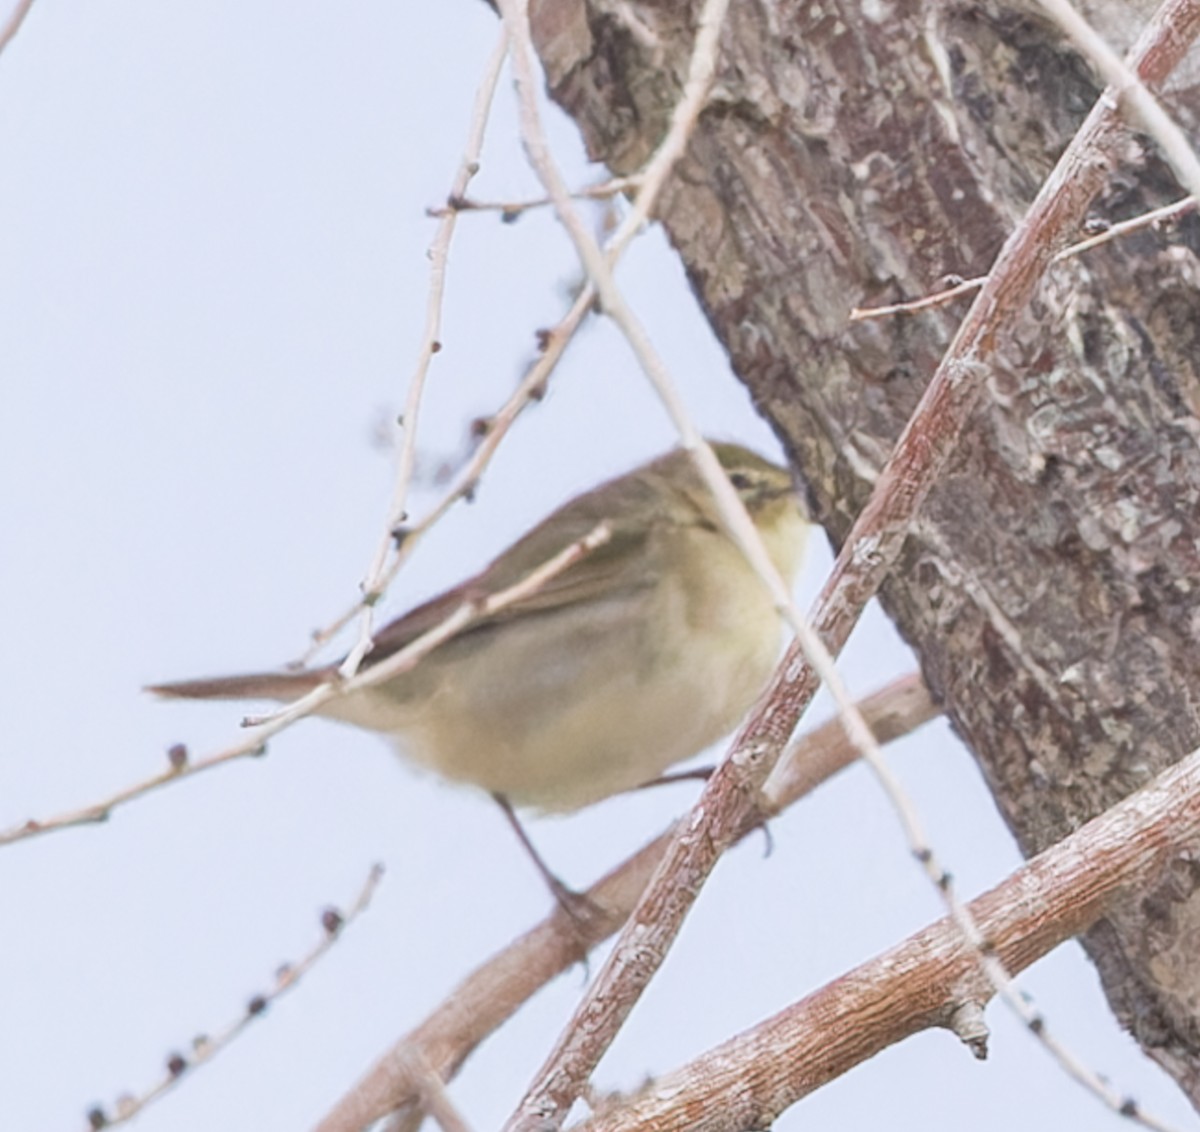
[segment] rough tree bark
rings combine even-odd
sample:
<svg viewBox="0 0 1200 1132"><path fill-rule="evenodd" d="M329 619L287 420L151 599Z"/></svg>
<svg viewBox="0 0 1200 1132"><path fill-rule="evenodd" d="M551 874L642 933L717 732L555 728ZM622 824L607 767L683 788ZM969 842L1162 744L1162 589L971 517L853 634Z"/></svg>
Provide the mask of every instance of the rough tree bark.
<svg viewBox="0 0 1200 1132"><path fill-rule="evenodd" d="M985 772L999 806L1026 855L1049 845L1200 744L1200 518L1198 224L1188 221L1169 233L1145 232L1055 268L989 374L989 395L931 496L881 599L920 659L927 679ZM908 0L745 1L732 5L715 92L658 211L716 332L807 483L814 511L836 544L843 537L946 344L962 307L851 325L850 308L926 294L947 275L982 275L1101 89L1090 68L1029 5ZM545 0L532 6L535 33L553 96L578 121L593 156L618 173L633 172L661 136L692 44L694 7L676 0ZM1200 858L1177 859L1156 886L1127 896L1084 940L1119 1019L1200 1107ZM1148 142L1132 136L1094 215L1118 220L1182 195ZM1124 4L1100 6L1110 35L1137 29ZM1194 92L1180 79L1169 102L1190 129Z"/></svg>

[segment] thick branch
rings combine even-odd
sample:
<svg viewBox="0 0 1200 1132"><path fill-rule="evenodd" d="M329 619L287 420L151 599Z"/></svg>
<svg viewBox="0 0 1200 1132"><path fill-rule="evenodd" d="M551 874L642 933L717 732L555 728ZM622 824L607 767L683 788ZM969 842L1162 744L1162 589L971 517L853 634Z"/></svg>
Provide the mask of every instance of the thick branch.
<svg viewBox="0 0 1200 1132"><path fill-rule="evenodd" d="M589 931L588 947L598 945L621 925L637 901L667 846L669 830L609 873L586 892L590 902L603 913L577 926L558 912L516 940L468 976L425 1021L399 1040L318 1125L315 1132L358 1132L386 1114L417 1101L420 1087L412 1066L430 1067L447 1080L453 1077L476 1047L513 1015L532 995L579 959L579 928ZM770 813L777 814L858 757L836 719L801 738L791 749L767 789ZM860 702L860 709L882 744L913 731L938 713L919 677L907 675Z"/></svg>
<svg viewBox="0 0 1200 1132"><path fill-rule="evenodd" d="M993 990L955 925L946 918L751 1029L658 1079L631 1100L602 1112L579 1127L579 1132L673 1132L742 1132L769 1127L785 1108L891 1045L929 1027L950 1025L955 1011L967 1004L983 1005ZM1000 885L971 903L970 912L1009 971L1020 971L1096 921L1118 889L1135 886L1173 864L1185 870L1195 858L1200 836L1200 751L1165 772L1150 785L1023 866Z"/></svg>
<svg viewBox="0 0 1200 1132"><path fill-rule="evenodd" d="M1041 189L1026 217L1007 241L991 273L912 414L842 547L810 620L831 654L839 652L865 605L895 563L915 515L949 459L959 435L981 395L988 363L1016 315L1024 308L1051 259L1103 183L1107 161L1125 134L1114 97L1101 98ZM818 686L810 664L798 665L799 652L794 646L686 823L680 826L659 870L596 979L506 1127L507 1132L525 1132L558 1127L671 946L688 911L731 837L753 808L757 790ZM1133 65L1145 83L1159 83L1180 60L1200 28L1200 5L1193 0L1166 0L1134 52Z"/></svg>
<svg viewBox="0 0 1200 1132"><path fill-rule="evenodd" d="M1196 226L1186 221L1171 233L1143 233L1055 266L1002 331L985 307L980 344L991 353L983 400L907 537L900 562L880 594L984 772L1024 851L1036 853L1113 804L1200 743L1200 586L1200 264ZM1029 6L996 0L950 5L901 0L877 20L856 0L733 6L715 96L658 211L718 336L810 487L813 509L837 543L845 539L957 325L950 307L886 321L849 323L850 309L930 292L947 276L984 274L1098 93L1093 72ZM561 2L539 8L534 21L553 94L581 126L593 156L619 173L636 167L663 129L690 40L690 4ZM1200 1104L1200 955L1193 944L1200 917L1200 869L1128 895L1085 937L1120 1019ZM1141 138L1114 132L1115 148L1080 172L1090 189L1106 184L1098 216L1119 220L1180 196L1165 166ZM1170 107L1194 133L1200 116L1194 75L1176 80ZM1164 39L1173 55L1191 33L1196 6L1180 4L1180 24ZM1067 185L1058 241L1069 232L1087 201ZM1035 243L1019 270L1029 276L1055 248Z"/></svg>

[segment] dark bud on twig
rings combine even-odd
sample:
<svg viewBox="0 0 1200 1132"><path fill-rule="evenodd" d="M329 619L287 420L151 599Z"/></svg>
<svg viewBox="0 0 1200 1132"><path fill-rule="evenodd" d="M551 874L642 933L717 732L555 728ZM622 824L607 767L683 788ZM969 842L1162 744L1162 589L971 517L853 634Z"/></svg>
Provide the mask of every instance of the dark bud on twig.
<svg viewBox="0 0 1200 1132"><path fill-rule="evenodd" d="M108 1127L108 1118L103 1109L97 1106L89 1110L87 1114L88 1127L95 1132Z"/></svg>
<svg viewBox="0 0 1200 1132"><path fill-rule="evenodd" d="M169 747L167 754L168 760L172 769L177 771L182 769L188 764L188 750L186 745L182 743L176 743Z"/></svg>
<svg viewBox="0 0 1200 1132"><path fill-rule="evenodd" d="M185 1072L188 1066L187 1062L184 1056L178 1052L174 1052L169 1055L166 1063L168 1072L173 1078L178 1078Z"/></svg>
<svg viewBox="0 0 1200 1132"><path fill-rule="evenodd" d="M255 995L249 1001L247 1005L247 1015L251 1017L255 1017L264 1013L268 1004L267 999L261 995Z"/></svg>
<svg viewBox="0 0 1200 1132"><path fill-rule="evenodd" d="M336 936L344 924L344 918L338 909L330 907L323 910L321 917L321 923L324 930L328 936Z"/></svg>

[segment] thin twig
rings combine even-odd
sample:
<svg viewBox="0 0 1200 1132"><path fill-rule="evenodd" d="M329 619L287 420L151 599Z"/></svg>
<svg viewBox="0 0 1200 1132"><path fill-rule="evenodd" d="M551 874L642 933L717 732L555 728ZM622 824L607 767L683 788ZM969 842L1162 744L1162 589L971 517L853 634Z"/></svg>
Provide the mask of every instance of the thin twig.
<svg viewBox="0 0 1200 1132"><path fill-rule="evenodd" d="M1170 204L1162 206L1126 220L1111 224L1102 231L1059 252L1054 258L1054 262L1060 262L1116 239L1143 229L1170 221L1195 210L1198 202L1196 196L1188 196Z"/></svg>
<svg viewBox="0 0 1200 1132"><path fill-rule="evenodd" d="M1192 196L1200 196L1200 161L1183 131L1163 108L1142 80L1135 68L1127 64L1087 22L1068 0L1039 0L1040 4L1091 61L1095 63L1110 86L1102 97L1123 103L1160 145L1166 160L1183 186Z"/></svg>
<svg viewBox="0 0 1200 1132"><path fill-rule="evenodd" d="M521 213L549 206L553 203L549 197L512 201L482 201L469 198L452 196L444 206L427 209L428 216L439 218L453 212L500 212L505 221L515 220ZM636 188L640 182L639 177L616 177L597 184L573 190L572 199L596 200L610 198Z"/></svg>
<svg viewBox="0 0 1200 1132"><path fill-rule="evenodd" d="M1153 209L1127 220L1111 224L1098 234L1064 248L1052 258L1055 263L1062 262L1116 239L1143 229L1170 221L1195 210L1197 205L1197 197L1189 196L1176 202ZM849 315L849 321L854 322L903 314L915 313L946 304L954 299L977 290L988 280L986 275L962 281L947 289L932 293L919 299L877 307L853 308Z"/></svg>
<svg viewBox="0 0 1200 1132"><path fill-rule="evenodd" d="M226 1050L253 1023L264 1016L271 1005L298 985L312 969L337 943L344 931L366 911L384 874L384 866L377 864L372 867L360 892L345 913L335 908L327 908L321 913L322 938L300 961L281 967L276 974L274 986L268 991L254 995L239 1016L216 1033L194 1038L189 1053L175 1052L168 1055L166 1074L160 1081L138 1096L122 1096L115 1104L112 1113L98 1107L89 1111L87 1118L92 1129L109 1128L127 1123L169 1092L182 1080Z"/></svg>
<svg viewBox="0 0 1200 1132"><path fill-rule="evenodd" d="M426 379L434 354L440 350L440 330L450 246L457 222L457 212L442 216L429 250L430 276L424 327L415 367L409 382L405 406L401 420L402 431L395 482L382 537L361 585L362 597L347 615L313 634L314 642L309 657L358 613L360 622L358 640L342 663L341 672L347 678L354 676L373 642L374 608L383 596L391 579L386 570L389 557L396 549L395 530L407 519L406 505L415 464L417 426ZM491 105L507 51L506 39L502 32L489 58L473 104L467 141L452 185L451 196L462 197L478 168Z"/></svg>
<svg viewBox="0 0 1200 1132"><path fill-rule="evenodd" d="M953 1027L956 1012L966 1008L978 1015L994 992L953 920L947 917L676 1070L660 1074L638 1094L610 1105L576 1127L576 1132L739 1132L770 1127L783 1110L868 1058L920 1031L939 1026ZM1095 922L1115 895L1143 884L1193 848L1200 833L1200 752L1195 752L1139 790L1022 866L992 890L971 902L969 911L1008 970L1022 970ZM1165 1127L1104 1083L1105 1098L1111 1108L1155 1130ZM977 1057L985 1051L986 1030L976 1030L972 1042ZM1026 1022L1034 1030L1046 1029L1037 1014Z"/></svg>
<svg viewBox="0 0 1200 1132"><path fill-rule="evenodd" d="M982 388L983 359L992 353L1002 319L1024 305L1049 261L1051 247L1097 191L1103 168L1075 169L1079 157L1099 148L1118 127L1111 96L1103 96L1008 243L910 421L837 560L813 620L836 651L898 554L912 517L933 484ZM826 659L805 641L805 664L793 647L764 705L742 732L679 835L605 965L508 1124L507 1132L558 1127L671 945L687 911L772 766L786 734L816 689L815 662ZM644 365L654 353L573 209L545 145L537 119L526 5L519 0L501 0L521 105L522 133L528 152L608 311L625 331ZM1007 1002L1020 1011L1020 1000L997 961L982 949L982 938L933 853L912 810L832 674L822 671L855 739L883 785L918 859L937 887L965 937L976 946L980 963ZM1158 16L1138 58L1151 76L1194 37L1187 0L1168 1ZM748 520L704 443L689 445L686 419L676 421L719 501L732 497L734 537ZM752 538L743 547L752 562L765 554ZM762 573L777 593L778 578L769 568Z"/></svg>
<svg viewBox="0 0 1200 1132"><path fill-rule="evenodd" d="M403 527L401 545L375 589L380 592L386 590L426 532L447 513L459 499L470 498L498 446L520 413L544 394L547 379L597 298L595 282L590 277L573 301L571 308L554 328L539 334L542 351L510 398L500 410L489 418L489 427L482 443L438 504L418 524ZM677 108L666 136L639 173L609 182L599 190L637 188L637 193L621 223L605 245L604 257L611 268L647 220L668 173L686 144L686 139L704 104L707 83L693 80ZM355 617L367 596L314 636L316 644L298 660L297 666L305 666L318 649ZM562 186L568 198L573 195Z"/></svg>
<svg viewBox="0 0 1200 1132"><path fill-rule="evenodd" d="M875 767L916 851L929 851L914 809L886 768L863 720L855 718L854 700L837 671L832 656L801 614L751 518L694 421L647 333L620 291L606 258L571 204L569 193L552 157L538 114L532 63L532 41L524 5L513 0L500 4L511 30L510 52L517 81L523 140L534 168L553 200L606 310L624 333L677 430L684 447L690 450L718 505L725 526L770 593L779 612L795 634L806 656L846 717L848 729L861 740L864 757ZM650 209L644 198L660 191L671 168L684 151L714 77L719 37L728 0L708 0L701 12L687 79L665 141L644 170L641 190L627 219L629 232L636 230ZM760 787L774 763L760 760L752 787Z"/></svg>
<svg viewBox="0 0 1200 1132"><path fill-rule="evenodd" d="M1146 225L1170 218L1195 208L1195 197L1200 195L1200 162L1183 131L1163 109L1139 77L1086 21L1067 0L1039 0L1043 7L1075 43L1078 48L1094 62L1113 89L1105 92L1103 98L1124 99L1146 129L1158 142L1177 177L1191 194L1188 198L1116 225L1095 237L1076 244L1058 253L1054 259L1061 261ZM904 313L913 313L946 303L981 286L987 277L978 277L918 300L872 308L854 308L848 318L852 322Z"/></svg>
<svg viewBox="0 0 1200 1132"><path fill-rule="evenodd" d="M107 820L113 810L160 787L180 781L236 759L265 754L266 741L300 719L312 714L330 700L376 684L413 667L429 652L479 620L489 616L526 597L609 539L611 533L609 525L603 521L584 537L572 543L511 587L459 605L446 619L379 664L348 680L338 679L317 685L310 692L272 715L249 721L254 730L247 738L202 759L191 761L180 746L171 748L169 769L121 790L96 803L43 820L31 820L0 832L0 846L42 834Z"/></svg>
<svg viewBox="0 0 1200 1132"><path fill-rule="evenodd" d="M712 492L730 534L770 592L778 609L796 635L804 654L830 690L852 736L882 782L918 856L932 866L933 856L916 814L886 765L823 643L802 617L744 506L694 423L643 327L617 287L607 260L572 206L568 191L552 158L538 115L527 9L519 0L501 0L500 6L510 33L510 52L517 84L523 141L532 163L567 229L606 310L623 331ZM560 1123L665 954L685 911L716 860L715 854L704 869L690 874L685 899L675 901L673 923L659 934L661 950L650 957L645 947L644 916L639 913L637 929L631 923L507 1127L513 1132L539 1126L549 1112ZM647 167L642 192L657 191L685 146L713 78L719 36L726 7L722 0L711 0L701 12L688 80L668 134L677 140L661 148L667 159ZM758 791L782 750L782 743L764 757L762 749L751 751L736 788L745 799ZM694 812L703 825L715 787L710 785ZM679 890L676 874L665 868L660 872L659 887ZM943 892L945 871L936 870ZM595 1025L598 1015L604 1015L604 1025ZM736 747L730 762L740 757Z"/></svg>
<svg viewBox="0 0 1200 1132"><path fill-rule="evenodd" d="M424 1021L396 1042L322 1120L315 1132L357 1132L397 1109L396 1129L407 1128L406 1118L419 1112L420 1088L411 1071L414 1064L430 1065L445 1079L452 1079L474 1050L544 985L578 961L581 941L593 948L624 923L666 849L671 833L667 831L593 885L586 893L587 901L601 913L578 924L556 910L554 914L502 949L464 979ZM764 791L764 819L777 815L859 757L839 720L835 719L796 740ZM912 672L864 699L859 707L882 743L908 735L939 714L919 676ZM748 826L741 834L748 837L758 826ZM586 940L579 938L581 928L588 933Z"/></svg>
<svg viewBox="0 0 1200 1132"><path fill-rule="evenodd" d="M974 293L984 285L988 277L984 275L961 281L948 288L937 291L917 299L874 307L853 307L848 316L848 322L856 322L902 314L918 313L922 311L944 305L959 297Z"/></svg>
<svg viewBox="0 0 1200 1132"><path fill-rule="evenodd" d="M880 778L916 852L929 862L933 857L915 811L885 764L826 648L801 615L746 510L693 421L643 327L617 287L607 261L571 204L568 191L552 159L538 116L527 11L519 0L501 0L500 6L510 33L510 52L517 82L523 140L532 162L571 237L606 310L623 331L712 492L732 537L771 593L776 606L801 643L804 654L831 691L850 732ZM630 926L507 1127L512 1130L533 1128L550 1108L561 1120L659 963L624 956L621 949L627 935L637 934L636 951L645 956L644 935ZM711 0L701 12L688 80L668 134L677 140L661 148L666 158L649 166L643 179L643 192L657 191L685 146L713 78L720 30L726 7L722 0ZM762 749L753 751L737 788L745 798L761 787L783 747L764 758ZM688 899L677 901L674 925L660 936L664 952L682 920L682 914L717 858L705 870L689 877ZM710 786L694 813L706 814L714 787ZM600 1001L607 1016L604 1027L594 1025ZM662 887L672 886L672 875L665 868L659 877Z"/></svg>
<svg viewBox="0 0 1200 1132"><path fill-rule="evenodd" d="M486 433L441 499L416 523L402 525L393 532L393 541L398 542L397 550L376 588L385 592L429 530L446 515L459 500L473 498L483 474L500 445L521 413L544 395L549 376L576 331L592 307L595 293L585 287L575 299L566 314L553 328L540 333L541 351L504 404L487 419ZM314 635L316 642L293 666L304 668L319 648L354 619L364 605L361 599L329 625Z"/></svg>
<svg viewBox="0 0 1200 1132"><path fill-rule="evenodd" d="M8 20L0 31L0 53L5 49L20 29L28 13L32 6L33 0L18 0Z"/></svg>
<svg viewBox="0 0 1200 1132"><path fill-rule="evenodd" d="M439 638L430 646L415 650L416 641L384 660L363 671L345 685L346 693L378 685L411 668L434 647L475 622L485 618L536 593L555 577L609 541L613 530L607 520L596 525L588 534L574 541L511 587L497 593L467 601L439 627Z"/></svg>

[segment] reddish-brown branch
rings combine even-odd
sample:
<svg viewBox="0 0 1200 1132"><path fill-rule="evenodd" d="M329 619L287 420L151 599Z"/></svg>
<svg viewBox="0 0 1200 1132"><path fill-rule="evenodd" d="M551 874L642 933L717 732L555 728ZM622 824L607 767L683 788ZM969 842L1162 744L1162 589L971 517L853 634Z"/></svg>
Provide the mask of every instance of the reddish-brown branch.
<svg viewBox="0 0 1200 1132"><path fill-rule="evenodd" d="M984 372L1005 326L1025 307L1053 255L1082 220L1087 206L1102 186L1123 129L1116 98L1103 94L1048 178L1023 221L1011 235L936 372L844 544L811 619L831 652L840 652L860 614L897 557L911 521L938 476L980 394ZM605 965L508 1124L505 1132L528 1132L558 1128L671 946L689 909L722 853L754 812L760 787L817 688L815 676L793 647L781 665L772 684L689 817L681 825L661 865ZM1200 5L1193 0L1166 0L1146 30L1132 56L1132 66L1147 85L1158 85L1182 58L1200 28Z"/></svg>
<svg viewBox="0 0 1200 1132"><path fill-rule="evenodd" d="M579 959L579 927L556 913L503 949L466 978L424 1022L400 1039L324 1118L315 1132L358 1132L387 1113L419 1101L419 1084L412 1066L430 1067L445 1079L452 1078L476 1047L513 1015L526 1000ZM808 734L795 744L767 788L769 815L777 814L858 757L841 724L836 719ZM586 921L588 947L597 945L618 929L633 907L668 844L669 830L609 873L587 892L588 900L604 914ZM861 701L859 708L882 744L907 734L937 715L937 710L919 677L911 673Z"/></svg>
<svg viewBox="0 0 1200 1132"><path fill-rule="evenodd" d="M915 1033L934 1026L949 1026L955 1011L965 1004L984 1005L994 992L955 924L945 918L755 1027L660 1078L626 1103L610 1108L580 1126L580 1132L674 1132L738 1132L769 1127L784 1109L878 1052ZM1191 856L1200 833L1200 752L1196 752L1126 799L1028 863L970 906L971 914L1009 971L1020 971L1096 921L1114 895L1161 871L1174 857Z"/></svg>

